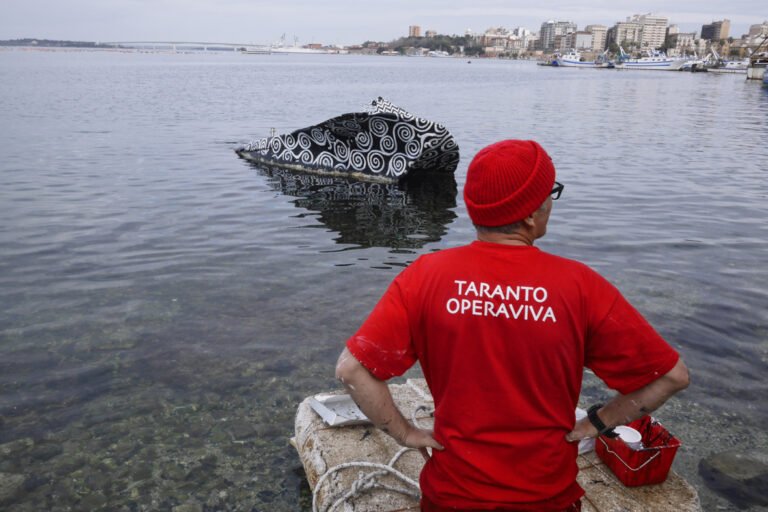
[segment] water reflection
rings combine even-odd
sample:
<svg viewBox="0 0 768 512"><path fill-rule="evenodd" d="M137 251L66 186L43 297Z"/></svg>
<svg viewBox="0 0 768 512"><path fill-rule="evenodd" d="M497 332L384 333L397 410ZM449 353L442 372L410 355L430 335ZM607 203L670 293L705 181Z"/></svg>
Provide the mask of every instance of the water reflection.
<svg viewBox="0 0 768 512"><path fill-rule="evenodd" d="M348 178L325 176L295 172L277 167L251 164L260 174L269 178L269 184L276 190L286 195L295 197L295 207L318 213L317 220L339 235L333 240L339 244L367 247L382 247L414 249L423 247L426 243L439 241L456 215L452 209L456 207L457 184L452 174L429 174L409 177L408 181L397 184L369 183Z"/></svg>

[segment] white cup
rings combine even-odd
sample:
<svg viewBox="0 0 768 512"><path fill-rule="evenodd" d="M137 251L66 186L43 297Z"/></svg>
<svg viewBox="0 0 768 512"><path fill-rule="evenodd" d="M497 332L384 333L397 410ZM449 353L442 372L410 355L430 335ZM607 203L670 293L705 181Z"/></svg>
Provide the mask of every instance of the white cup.
<svg viewBox="0 0 768 512"><path fill-rule="evenodd" d="M643 448L642 440L642 436L639 431L627 426L618 426L613 429L619 436L631 449L635 450L639 450Z"/></svg>

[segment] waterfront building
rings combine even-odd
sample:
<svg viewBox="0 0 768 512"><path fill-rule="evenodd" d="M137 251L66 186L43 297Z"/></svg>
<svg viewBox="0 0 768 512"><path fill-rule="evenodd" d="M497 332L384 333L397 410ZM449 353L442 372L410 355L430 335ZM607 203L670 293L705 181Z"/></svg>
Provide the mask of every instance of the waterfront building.
<svg viewBox="0 0 768 512"><path fill-rule="evenodd" d="M592 47L592 34L585 31L578 31L564 35L564 44L562 49L569 49L586 50L591 51Z"/></svg>
<svg viewBox="0 0 768 512"><path fill-rule="evenodd" d="M704 56L708 50L708 45L709 41L699 38L694 41L695 50L699 56Z"/></svg>
<svg viewBox="0 0 768 512"><path fill-rule="evenodd" d="M409 37L421 37L420 34L420 26L416 25L412 25L414 26L409 26Z"/></svg>
<svg viewBox="0 0 768 512"><path fill-rule="evenodd" d="M524 49L523 43L521 38L512 34L507 41L507 48L512 50L516 50L518 51Z"/></svg>
<svg viewBox="0 0 768 512"><path fill-rule="evenodd" d="M518 28L513 29L512 34L515 36L520 37L524 37L529 36L533 34L533 32L528 29L524 27L516 27Z"/></svg>
<svg viewBox="0 0 768 512"><path fill-rule="evenodd" d="M519 47L522 51L530 51L534 50L535 43L538 41L538 35L525 27L518 27L512 30L512 38L517 38L518 42L513 43L513 47L515 48Z"/></svg>
<svg viewBox="0 0 768 512"><path fill-rule="evenodd" d="M730 26L730 21L726 19L721 21L714 21L709 24L702 25L701 30L701 39L712 40L718 41L723 39L727 39L728 37Z"/></svg>
<svg viewBox="0 0 768 512"><path fill-rule="evenodd" d="M765 21L761 24L757 24L751 25L748 33L746 38L747 40L747 44L758 44L768 33L768 21Z"/></svg>
<svg viewBox="0 0 768 512"><path fill-rule="evenodd" d="M602 53L606 47L606 43L607 27L600 25L589 25L585 27L585 31L592 34L592 46L591 50L594 52L598 52Z"/></svg>
<svg viewBox="0 0 768 512"><path fill-rule="evenodd" d="M638 23L641 27L641 32L640 43L642 47L658 48L664 45L667 31L667 25L670 18L654 13L639 15L637 14L627 19L627 22Z"/></svg>
<svg viewBox="0 0 768 512"><path fill-rule="evenodd" d="M677 32L669 35L667 42L667 54L670 56L683 56L691 54L699 49L696 43L696 33L683 33Z"/></svg>
<svg viewBox="0 0 768 512"><path fill-rule="evenodd" d="M642 45L642 25L632 22L617 22L614 26L607 30L606 44L614 43L624 46L626 51L630 49L626 47L638 46L638 47Z"/></svg>
<svg viewBox="0 0 768 512"><path fill-rule="evenodd" d="M534 33L522 37L523 42L523 46L527 51L532 52L536 50L540 42L539 35Z"/></svg>
<svg viewBox="0 0 768 512"><path fill-rule="evenodd" d="M562 48L558 43L558 37L560 37L559 41L562 45L562 36L577 31L577 27L575 23L568 21L556 21L550 20L542 23L539 36L540 38L541 49L545 51L550 51Z"/></svg>
<svg viewBox="0 0 768 512"><path fill-rule="evenodd" d="M483 36L481 44L486 54L497 54L506 52L509 39L511 34L508 30L503 27L493 28L493 27L486 30Z"/></svg>
<svg viewBox="0 0 768 512"><path fill-rule="evenodd" d="M556 35L555 37L553 50L559 51L563 51L568 49L567 38L568 34L563 34L561 35Z"/></svg>
<svg viewBox="0 0 768 512"><path fill-rule="evenodd" d="M405 49L405 55L413 57L426 57L429 52L429 48L419 47L410 47Z"/></svg>

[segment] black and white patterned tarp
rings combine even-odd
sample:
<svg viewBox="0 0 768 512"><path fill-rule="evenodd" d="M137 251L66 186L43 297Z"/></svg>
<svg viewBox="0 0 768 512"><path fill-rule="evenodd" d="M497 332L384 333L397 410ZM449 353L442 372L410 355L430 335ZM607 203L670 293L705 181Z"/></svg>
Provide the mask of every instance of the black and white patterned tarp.
<svg viewBox="0 0 768 512"><path fill-rule="evenodd" d="M454 172L459 161L459 148L450 132L442 125L415 116L385 100L380 98L373 101L366 112L344 114L313 126L282 135L255 140L237 151L240 156L257 162L310 171L381 178L385 181L397 181L412 172L423 171Z"/></svg>

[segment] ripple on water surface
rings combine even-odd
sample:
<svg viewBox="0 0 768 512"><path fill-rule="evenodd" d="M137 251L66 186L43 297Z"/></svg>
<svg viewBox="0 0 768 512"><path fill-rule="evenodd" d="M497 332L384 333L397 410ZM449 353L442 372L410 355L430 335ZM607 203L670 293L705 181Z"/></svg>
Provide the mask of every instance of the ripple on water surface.
<svg viewBox="0 0 768 512"><path fill-rule="evenodd" d="M389 59L370 57L0 52L0 75L3 79L0 160L0 304L0 467L19 509L168 509L182 504L214 510L308 510L309 502L298 459L288 444L297 403L311 393L336 387L332 373L336 355L399 270L423 253L467 243L474 236L460 196L469 159L486 144L510 137L539 140L552 156L566 192L556 205L542 249L586 262L610 279L684 356L692 370L693 386L658 413L683 442L674 467L699 489L705 509L760 508L759 502L742 500L720 452L757 454L767 443L766 372L768 289L765 261L768 221L765 182L767 93L737 76L547 69L527 63L450 59ZM427 118L444 123L454 134L463 154L454 182L397 187L357 183L252 166L234 156L232 142L300 128L360 107L381 95ZM587 375L582 400L586 404L607 398L604 388Z"/></svg>

